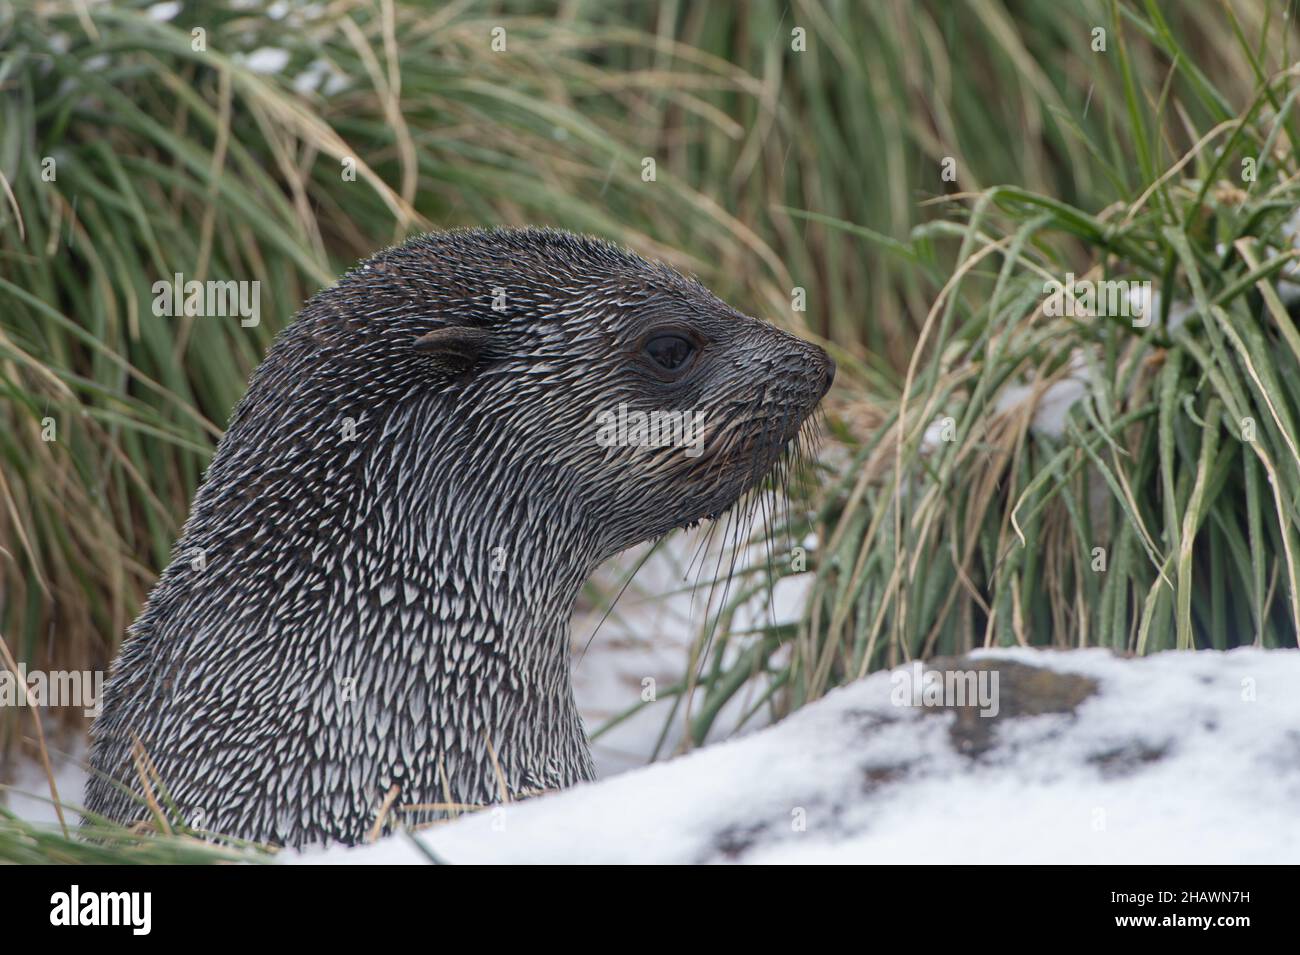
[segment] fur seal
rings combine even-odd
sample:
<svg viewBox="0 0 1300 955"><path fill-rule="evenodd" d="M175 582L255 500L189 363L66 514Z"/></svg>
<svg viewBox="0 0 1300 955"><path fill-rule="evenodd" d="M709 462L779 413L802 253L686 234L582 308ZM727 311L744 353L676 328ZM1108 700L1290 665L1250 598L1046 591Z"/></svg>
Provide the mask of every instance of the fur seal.
<svg viewBox="0 0 1300 955"><path fill-rule="evenodd" d="M371 257L307 303L257 368L205 475L172 557L123 643L92 731L86 809L125 824L151 818L142 795L207 833L286 846L362 842L374 828L431 821L453 804L483 805L593 779L592 760L570 682L569 620L578 591L597 564L625 549L725 511L764 478L787 450L831 384L835 367L823 350L729 307L696 281L602 240L530 227L427 234ZM703 430L694 450L633 436L597 441L598 423L620 409L648 414L690 412Z"/></svg>

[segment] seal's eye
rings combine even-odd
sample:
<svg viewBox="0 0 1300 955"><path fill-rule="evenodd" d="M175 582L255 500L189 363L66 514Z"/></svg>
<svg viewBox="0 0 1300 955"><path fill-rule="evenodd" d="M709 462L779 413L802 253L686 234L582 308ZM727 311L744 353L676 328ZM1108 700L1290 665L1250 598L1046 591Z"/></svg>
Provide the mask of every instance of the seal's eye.
<svg viewBox="0 0 1300 955"><path fill-rule="evenodd" d="M687 361L695 350L695 346L687 339L677 335L668 334L654 337L645 344L644 351L654 363L666 370L673 371L680 369Z"/></svg>

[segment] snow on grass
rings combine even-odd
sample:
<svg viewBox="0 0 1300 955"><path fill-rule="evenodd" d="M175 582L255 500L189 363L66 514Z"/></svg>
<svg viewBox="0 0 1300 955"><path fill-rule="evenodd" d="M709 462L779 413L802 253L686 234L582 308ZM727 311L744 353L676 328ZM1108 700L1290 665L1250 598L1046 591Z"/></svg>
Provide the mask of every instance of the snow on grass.
<svg viewBox="0 0 1300 955"><path fill-rule="evenodd" d="M240 52L233 53L231 58L234 62L242 64L253 73L262 74L277 74L283 71L290 59L290 53L286 50L274 47L261 47L247 54Z"/></svg>
<svg viewBox="0 0 1300 955"><path fill-rule="evenodd" d="M148 17L156 21L163 22L171 21L181 12L181 3L176 0L169 0L169 2L163 2L154 4L148 7L145 12Z"/></svg>
<svg viewBox="0 0 1300 955"><path fill-rule="evenodd" d="M35 759L21 761L16 767L8 790L0 790L0 805L5 805L20 818L32 823L57 825L58 817L51 795L48 778L41 763ZM84 744L79 740L74 751L67 754L51 747L49 754L59 801L65 806L80 806L85 788ZM76 814L65 808L65 819L72 826L79 820Z"/></svg>
<svg viewBox="0 0 1300 955"><path fill-rule="evenodd" d="M603 603L574 618L572 640L572 677L577 701L589 734L641 701L647 680L653 680L657 699L592 742L593 756L601 779L648 763L662 735L661 755L673 753L683 738L683 708L679 708L665 735L673 700L665 691L686 676L690 647L705 622L709 580L728 565L711 552L696 556L706 530L697 530L668 537L645 562L607 620L601 623L608 605ZM767 623L797 621L802 613L813 574L801 574L775 579L771 607L759 609L757 600L740 607L733 624L738 632ZM767 677L761 674L724 706L708 735L711 742L737 733L741 719L767 685ZM623 574L637 565L647 548L639 548L609 565ZM748 732L765 726L766 715L760 711L742 730ZM719 583L713 598L715 613L724 586ZM618 587L605 581L605 587L616 592ZM744 641L738 641L733 653L738 653ZM704 691L695 692L698 705ZM692 590L697 578L702 586Z"/></svg>
<svg viewBox="0 0 1300 955"><path fill-rule="evenodd" d="M1061 652L1020 649L977 653L975 659L1015 663L1093 679L1099 690L1068 712L1013 716L1016 690L1003 679L1002 707L989 748L976 757L956 751L950 731L955 713L894 705L892 674L880 673L833 693L774 727L667 762L433 828L420 836L437 857L450 862L864 862L1283 863L1300 859L1300 651L1173 652L1142 659L1121 659L1101 650ZM296 861L319 863L427 861L407 836L397 836L365 848L312 851Z"/></svg>

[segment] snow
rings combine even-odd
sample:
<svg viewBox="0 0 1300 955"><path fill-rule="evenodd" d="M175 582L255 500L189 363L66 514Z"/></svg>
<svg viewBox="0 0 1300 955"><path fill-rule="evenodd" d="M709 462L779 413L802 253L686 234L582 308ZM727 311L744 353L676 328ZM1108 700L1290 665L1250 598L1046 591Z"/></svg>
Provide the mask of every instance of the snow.
<svg viewBox="0 0 1300 955"><path fill-rule="evenodd" d="M1300 301L1300 284L1295 280L1300 274L1300 263L1293 261L1282 267L1282 273L1291 278L1278 278L1277 289L1280 298L1287 307ZM1296 209L1282 224L1280 230L1288 247L1282 251L1294 251L1300 248L1300 209Z"/></svg>
<svg viewBox="0 0 1300 955"><path fill-rule="evenodd" d="M1150 283L1134 283L1129 289L1129 299L1134 316L1142 316L1148 326L1159 319L1162 306L1161 294L1159 290L1152 290ZM1194 315L1196 310L1194 305L1175 298L1170 304L1170 311L1167 317L1167 329L1171 332L1185 324L1188 319ZM1221 245L1218 250L1221 255L1223 250Z"/></svg>
<svg viewBox="0 0 1300 955"><path fill-rule="evenodd" d="M682 742L686 708L680 706L670 722L673 698L663 691L685 678L691 645L705 624L709 581L719 572L717 551L696 556L702 541L701 529L668 537L647 559L609 617L601 623L608 605L601 603L587 613L574 615L572 676L578 705L589 733L640 702L648 680L652 680L658 698L592 742L592 752L600 778L647 764L663 736L662 755L673 753ZM738 609L732 628L738 633L759 624L797 621L801 616L813 575L805 573L776 579L771 602L752 600ZM768 683L762 676L754 680L722 709L709 735L709 741L760 728L767 722L764 713L756 714L743 728L738 724ZM645 557L648 547L635 550L608 565L607 574L598 574L603 590L617 594L621 577ZM762 564L763 555L755 553L737 563L742 567ZM738 638L727 656L732 660L748 642ZM718 585L709 614L714 613L723 589ZM803 543L808 552L815 550L815 541ZM702 702L703 691L696 691L695 702Z"/></svg>
<svg viewBox="0 0 1300 955"><path fill-rule="evenodd" d="M290 55L288 51L280 48L270 47L261 47L248 54L236 53L232 56L232 60L243 65L253 73L264 74L276 74L281 72L289 61Z"/></svg>
<svg viewBox="0 0 1300 955"><path fill-rule="evenodd" d="M839 690L761 732L571 790L470 816L424 831L419 837L435 856L451 863L676 863L741 861L751 863L1295 863L1300 855L1300 651L1175 652L1128 660L1102 650L1058 651L1018 649L978 652L973 658L1007 673L1010 663L1092 678L1098 690L1069 711L1015 716L1016 684L1002 683L1002 708L987 749L973 756L954 747L954 711L896 705L891 699L897 676L883 672ZM356 849L337 848L290 855L287 860L311 864L427 862L406 834Z"/></svg>
<svg viewBox="0 0 1300 955"><path fill-rule="evenodd" d="M169 2L163 2L154 4L148 7L145 12L148 17L156 21L165 22L172 20L178 15L181 9L181 3L174 0L169 0Z"/></svg>
<svg viewBox="0 0 1300 955"><path fill-rule="evenodd" d="M301 95L308 95L319 90L324 96L328 97L348 89L351 83L347 75L339 68L332 63L322 58L315 58L299 73L292 80L293 88Z"/></svg>
<svg viewBox="0 0 1300 955"><path fill-rule="evenodd" d="M8 790L0 790L0 801L21 818L31 823L57 825L58 819L50 792L48 778L41 763L35 760L26 760L19 763ZM51 747L49 752L55 783L61 803L65 805L80 805L85 785L84 746L79 743L70 753ZM75 814L65 809L65 817L70 824L76 824Z"/></svg>
<svg viewBox="0 0 1300 955"><path fill-rule="evenodd" d="M1076 350L1070 357L1070 365L1067 375L1044 387L1040 384L1019 384L1007 385L999 392L994 413L1003 413L1019 407L1028 401L1036 401L1031 427L1035 433L1057 440L1064 435L1071 407L1088 394L1093 380L1093 372L1082 352Z"/></svg>
<svg viewBox="0 0 1300 955"><path fill-rule="evenodd" d="M1057 440L1064 435L1070 409L1088 394L1089 387L1086 379L1071 375L1042 388L1032 385L1008 385L1000 393L995 408L1000 413L1013 409L1037 397L1034 416L1031 422L1031 428L1035 433Z"/></svg>

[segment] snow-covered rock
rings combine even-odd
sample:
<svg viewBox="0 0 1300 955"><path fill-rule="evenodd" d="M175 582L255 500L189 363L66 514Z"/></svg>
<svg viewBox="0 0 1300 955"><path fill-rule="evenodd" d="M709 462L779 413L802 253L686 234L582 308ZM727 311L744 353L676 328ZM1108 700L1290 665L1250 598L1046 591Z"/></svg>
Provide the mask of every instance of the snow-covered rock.
<svg viewBox="0 0 1300 955"><path fill-rule="evenodd" d="M286 861L313 863L428 862L430 855L448 863L793 862L1295 863L1300 854L1300 650L1169 653L1127 660L1100 650L1063 652L1020 649L979 652L961 660L943 661L938 672L971 673L993 692L982 707L917 705L906 690L917 674L910 668L878 674L839 690L761 732L600 782L462 818L420 833L423 853L408 835L394 836L371 846L290 854Z"/></svg>

